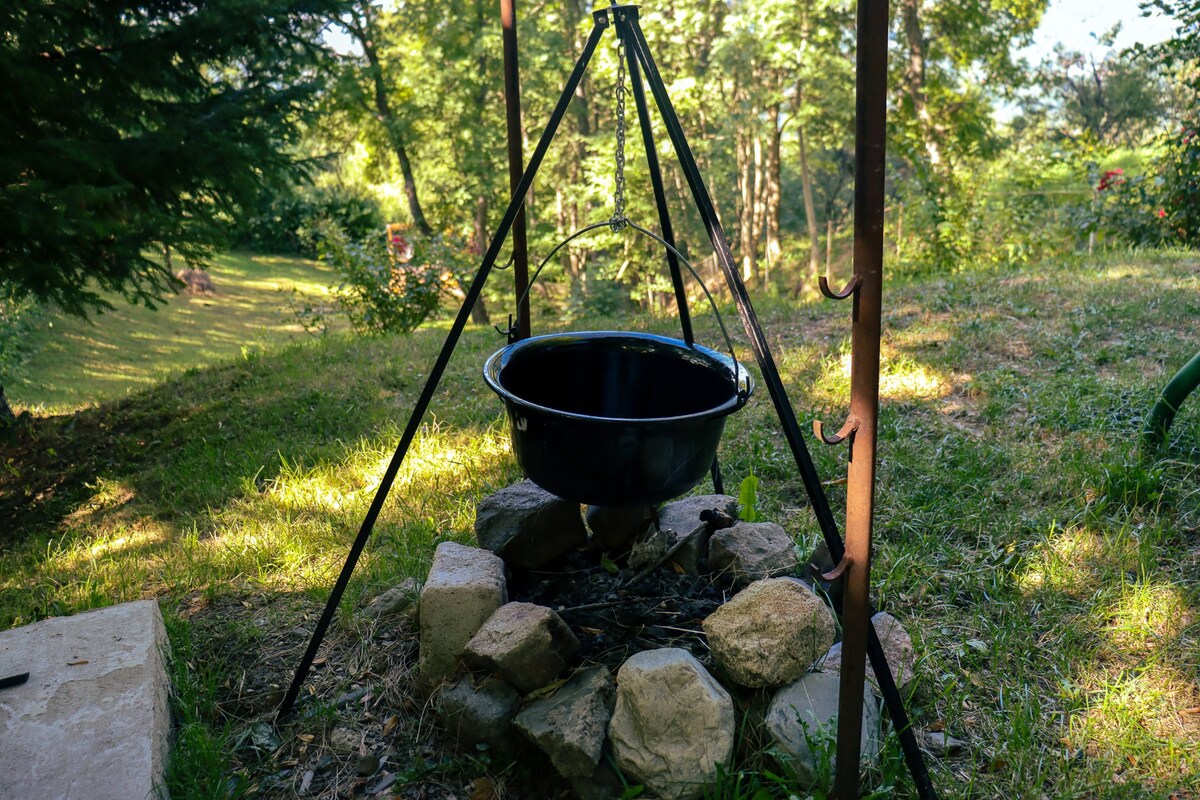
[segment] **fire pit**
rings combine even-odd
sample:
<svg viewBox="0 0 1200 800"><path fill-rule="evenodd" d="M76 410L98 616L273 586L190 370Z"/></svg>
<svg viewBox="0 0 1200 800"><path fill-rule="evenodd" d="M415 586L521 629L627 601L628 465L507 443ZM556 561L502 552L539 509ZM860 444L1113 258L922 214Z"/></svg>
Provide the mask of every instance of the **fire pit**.
<svg viewBox="0 0 1200 800"><path fill-rule="evenodd" d="M743 407L754 387L750 375L730 356L674 339L643 333L597 331L540 336L510 344L490 357L483 368L486 382L505 400L516 459L530 480L555 495L590 505L624 506L656 504L680 495L697 484L712 464L727 416Z"/></svg>

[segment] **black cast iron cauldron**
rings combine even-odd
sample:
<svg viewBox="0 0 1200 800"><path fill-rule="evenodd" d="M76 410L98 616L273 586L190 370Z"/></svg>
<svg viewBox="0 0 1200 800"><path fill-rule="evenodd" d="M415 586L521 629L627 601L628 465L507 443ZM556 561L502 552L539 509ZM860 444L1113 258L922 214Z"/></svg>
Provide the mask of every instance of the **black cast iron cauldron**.
<svg viewBox="0 0 1200 800"><path fill-rule="evenodd" d="M511 425L512 444L519 464L530 480L555 495L589 505L626 506L660 503L685 493L700 481L711 466L727 416L743 407L753 388L752 378L733 358L704 347L645 333L595 331L538 336L513 343L493 354L483 366L487 384L504 399Z"/></svg>

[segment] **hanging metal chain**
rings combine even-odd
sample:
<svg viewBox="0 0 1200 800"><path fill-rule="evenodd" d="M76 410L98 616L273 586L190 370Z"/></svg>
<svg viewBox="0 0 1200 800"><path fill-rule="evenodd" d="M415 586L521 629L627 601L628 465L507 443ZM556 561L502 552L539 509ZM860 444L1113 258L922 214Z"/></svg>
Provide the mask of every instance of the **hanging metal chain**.
<svg viewBox="0 0 1200 800"><path fill-rule="evenodd" d="M625 142L626 54L624 37L619 37L617 50L618 64L616 88L616 134L614 212L608 224L614 232L622 230L628 223L625 214Z"/></svg>

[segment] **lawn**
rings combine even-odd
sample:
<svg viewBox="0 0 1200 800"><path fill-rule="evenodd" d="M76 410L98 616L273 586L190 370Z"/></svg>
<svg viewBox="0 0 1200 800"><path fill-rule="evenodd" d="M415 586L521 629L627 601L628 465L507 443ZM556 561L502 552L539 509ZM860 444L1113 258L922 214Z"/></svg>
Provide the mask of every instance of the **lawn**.
<svg viewBox="0 0 1200 800"><path fill-rule="evenodd" d="M1195 798L1200 766L1200 397L1184 407L1162 452L1138 452L1139 423L1164 382L1200 348L1200 258L1168 253L1072 259L1040 268L893 280L886 284L874 597L912 632L921 661L908 706L918 728L944 731L967 743L961 754L929 760L935 783L945 798ZM413 651L412 626L376 624L353 612L358 605L408 575L423 576L437 540L470 541L477 499L519 477L508 447L501 406L479 379L480 362L504 341L491 329L470 327L456 353L369 545L309 685L308 713L276 727L271 712L289 678L444 336L444 325L427 326L409 338L298 337L291 345L242 348L256 324L247 312L244 325L223 327L225 359L201 370L179 360L157 365L128 330L122 348L146 389L97 382L88 390L115 399L83 408L91 396L52 387L11 394L26 405L78 411L38 418L4 447L0 491L0 628L138 597L160 597L173 636L180 736L171 788L173 797L295 796L307 775L312 796L346 796L355 787L357 758L333 744L346 730L380 745L401 797L464 797L484 778L505 797L529 798L535 767L502 768L438 749L428 714L406 684ZM757 307L801 421L841 424L848 393L848 305L803 298L763 297ZM760 507L809 551L819 534L765 395L730 420L720 455L729 483L757 474ZM844 450L810 444L836 511L843 502ZM867 776L879 796L910 797L907 778L888 770ZM628 326L671 332L673 319L589 320L578 327ZM711 317L697 310L697 338L718 341ZM67 375L71 358L60 353L56 370ZM208 346L182 344L166 358Z"/></svg>
<svg viewBox="0 0 1200 800"><path fill-rule="evenodd" d="M89 403L119 398L161 382L170 375L284 343L305 335L292 310L293 288L313 297L325 296L334 277L331 269L319 262L295 258L238 254L218 256L208 270L217 290L213 295L180 293L156 310L132 305L117 297L109 298L114 308L89 322L56 314L44 315L27 344L32 355L15 379L4 388L13 406L48 413L71 411Z"/></svg>

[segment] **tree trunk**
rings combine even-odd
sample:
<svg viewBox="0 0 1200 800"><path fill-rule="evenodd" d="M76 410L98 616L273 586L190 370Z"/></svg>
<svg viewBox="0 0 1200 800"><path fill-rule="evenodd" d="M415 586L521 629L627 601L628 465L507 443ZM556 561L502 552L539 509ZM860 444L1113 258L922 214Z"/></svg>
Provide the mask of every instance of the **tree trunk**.
<svg viewBox="0 0 1200 800"><path fill-rule="evenodd" d="M750 133L738 132L736 140L736 146L739 231L739 248L742 265L742 279L748 286L753 284L757 273L756 252L756 239L754 227L754 205L753 147Z"/></svg>
<svg viewBox="0 0 1200 800"><path fill-rule="evenodd" d="M753 153L754 175L753 200L754 200L752 220L755 252L757 261L757 246L761 238L765 225L765 206L766 190L765 167L763 153L762 139L761 135L754 135L753 140ZM769 261L765 264L762 277L764 285L769 284L770 274L770 265Z"/></svg>
<svg viewBox="0 0 1200 800"><path fill-rule="evenodd" d="M926 87L926 57L929 43L921 27L920 12L921 0L902 0L900 9L904 37L908 50L908 62L905 73L905 87L913 107L925 146L931 169L936 173L942 172L943 160L939 138L940 130L933 120L927 104Z"/></svg>
<svg viewBox="0 0 1200 800"><path fill-rule="evenodd" d="M473 232L473 249L477 257L482 258L486 251L488 244L488 235L487 220L488 202L487 195L482 193L477 196ZM480 295L471 310L471 320L477 324L484 325L490 325L490 319L483 296Z"/></svg>
<svg viewBox="0 0 1200 800"><path fill-rule="evenodd" d="M766 167L765 219L765 253L768 269L778 261L782 251L780 235L781 177L781 151L782 129L780 125L780 105L776 104L772 106L770 118L771 129L767 152Z"/></svg>
<svg viewBox="0 0 1200 800"><path fill-rule="evenodd" d="M414 224L422 235L430 236L434 233L423 213L418 198L417 189L410 162L397 120L390 106L384 71L375 45L372 20L368 15L372 13L368 8L364 14L346 27L359 43L367 60L372 84L375 108L399 163L404 183L405 195Z"/></svg>
<svg viewBox="0 0 1200 800"><path fill-rule="evenodd" d="M834 223L832 219L827 219L825 259L825 275L828 281L832 279L831 273L832 245L833 239Z"/></svg>
<svg viewBox="0 0 1200 800"><path fill-rule="evenodd" d="M808 158L805 127L802 123L798 128L799 158L803 200L810 246L809 263L810 286L816 286L819 273L820 245L812 187L811 168Z"/></svg>
<svg viewBox="0 0 1200 800"><path fill-rule="evenodd" d="M8 402L5 394L3 386L0 386L0 430L7 429L16 423L17 419Z"/></svg>

